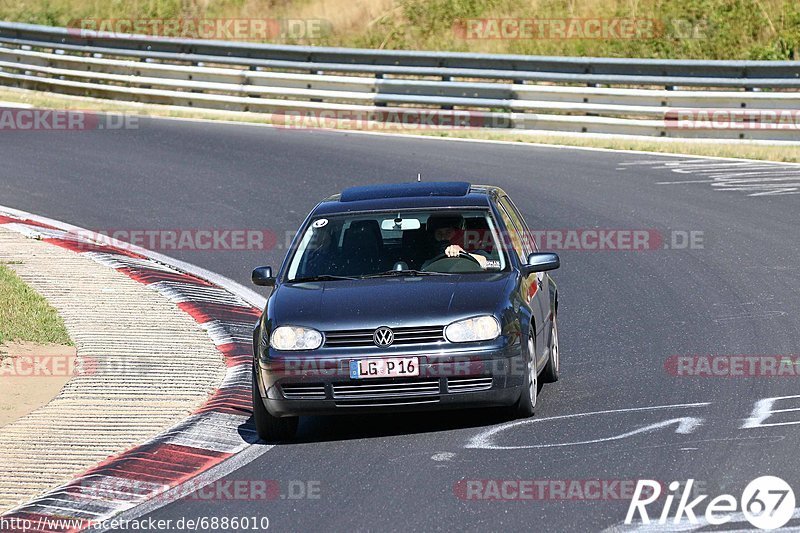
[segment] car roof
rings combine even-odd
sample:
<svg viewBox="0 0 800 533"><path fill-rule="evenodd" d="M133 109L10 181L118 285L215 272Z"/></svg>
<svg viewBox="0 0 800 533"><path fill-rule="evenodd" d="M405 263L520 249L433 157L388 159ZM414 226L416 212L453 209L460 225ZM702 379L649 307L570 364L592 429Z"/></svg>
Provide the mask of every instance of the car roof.
<svg viewBox="0 0 800 533"><path fill-rule="evenodd" d="M427 208L470 207L487 208L490 204L490 199L506 194L499 187L480 185L473 185L467 182L418 182L372 185L349 188L322 201L314 211L315 215L329 215L341 213L364 211Z"/></svg>

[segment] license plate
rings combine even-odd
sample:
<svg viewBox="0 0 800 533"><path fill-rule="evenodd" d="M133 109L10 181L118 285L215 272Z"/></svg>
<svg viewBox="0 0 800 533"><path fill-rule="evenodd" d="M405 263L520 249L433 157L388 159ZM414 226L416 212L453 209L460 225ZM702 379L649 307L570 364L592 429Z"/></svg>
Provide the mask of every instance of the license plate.
<svg viewBox="0 0 800 533"><path fill-rule="evenodd" d="M418 357L411 357L407 358L381 358L350 361L350 379L359 379L389 377L411 377L419 375L419 364Z"/></svg>

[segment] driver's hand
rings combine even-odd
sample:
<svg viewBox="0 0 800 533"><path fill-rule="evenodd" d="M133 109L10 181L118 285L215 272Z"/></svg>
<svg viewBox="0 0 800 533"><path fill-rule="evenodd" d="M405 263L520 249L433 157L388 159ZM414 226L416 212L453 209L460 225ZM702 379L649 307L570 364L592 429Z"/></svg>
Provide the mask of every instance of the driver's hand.
<svg viewBox="0 0 800 533"><path fill-rule="evenodd" d="M463 248L458 245L451 245L446 248L445 253L449 257L458 257L462 253L466 253ZM487 258L482 255L478 254L467 254L478 262L482 269L486 270L487 266Z"/></svg>
<svg viewBox="0 0 800 533"><path fill-rule="evenodd" d="M478 254L470 254L470 256L477 260L483 270L487 270L487 258L482 255Z"/></svg>
<svg viewBox="0 0 800 533"><path fill-rule="evenodd" d="M451 245L446 248L444 253L449 257L458 257L460 253L464 252L463 248L458 245Z"/></svg>

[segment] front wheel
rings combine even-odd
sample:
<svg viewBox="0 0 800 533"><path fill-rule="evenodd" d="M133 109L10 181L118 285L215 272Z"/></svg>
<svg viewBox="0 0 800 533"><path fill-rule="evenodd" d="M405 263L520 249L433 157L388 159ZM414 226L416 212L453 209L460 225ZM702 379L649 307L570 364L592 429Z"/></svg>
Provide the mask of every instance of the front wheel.
<svg viewBox="0 0 800 533"><path fill-rule="evenodd" d="M547 383L553 383L559 380L560 362L560 353L556 315L554 313L552 320L548 362L542 373L543 380Z"/></svg>
<svg viewBox="0 0 800 533"><path fill-rule="evenodd" d="M517 417L522 418L527 418L533 415L537 401L538 393L538 377L535 350L535 339L532 331L529 330L526 353L526 374L523 389L514 410Z"/></svg>
<svg viewBox="0 0 800 533"><path fill-rule="evenodd" d="M298 427L299 417L276 417L270 414L265 407L259 391L256 376L254 368L252 383L253 414L257 433L260 439L270 442L290 440L294 438Z"/></svg>

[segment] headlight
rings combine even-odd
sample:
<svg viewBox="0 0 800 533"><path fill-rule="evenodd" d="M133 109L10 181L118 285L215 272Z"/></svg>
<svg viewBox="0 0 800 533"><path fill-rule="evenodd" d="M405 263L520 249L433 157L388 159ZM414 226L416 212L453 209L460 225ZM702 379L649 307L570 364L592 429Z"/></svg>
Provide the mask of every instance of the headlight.
<svg viewBox="0 0 800 533"><path fill-rule="evenodd" d="M500 327L499 323L495 317L486 315L458 321L452 323L445 328L445 337L451 342L457 343L490 340L497 338L500 334Z"/></svg>
<svg viewBox="0 0 800 533"><path fill-rule="evenodd" d="M277 350L311 350L319 348L322 343L322 336L319 331L309 328L293 326L280 326L273 331L270 338L270 345Z"/></svg>

